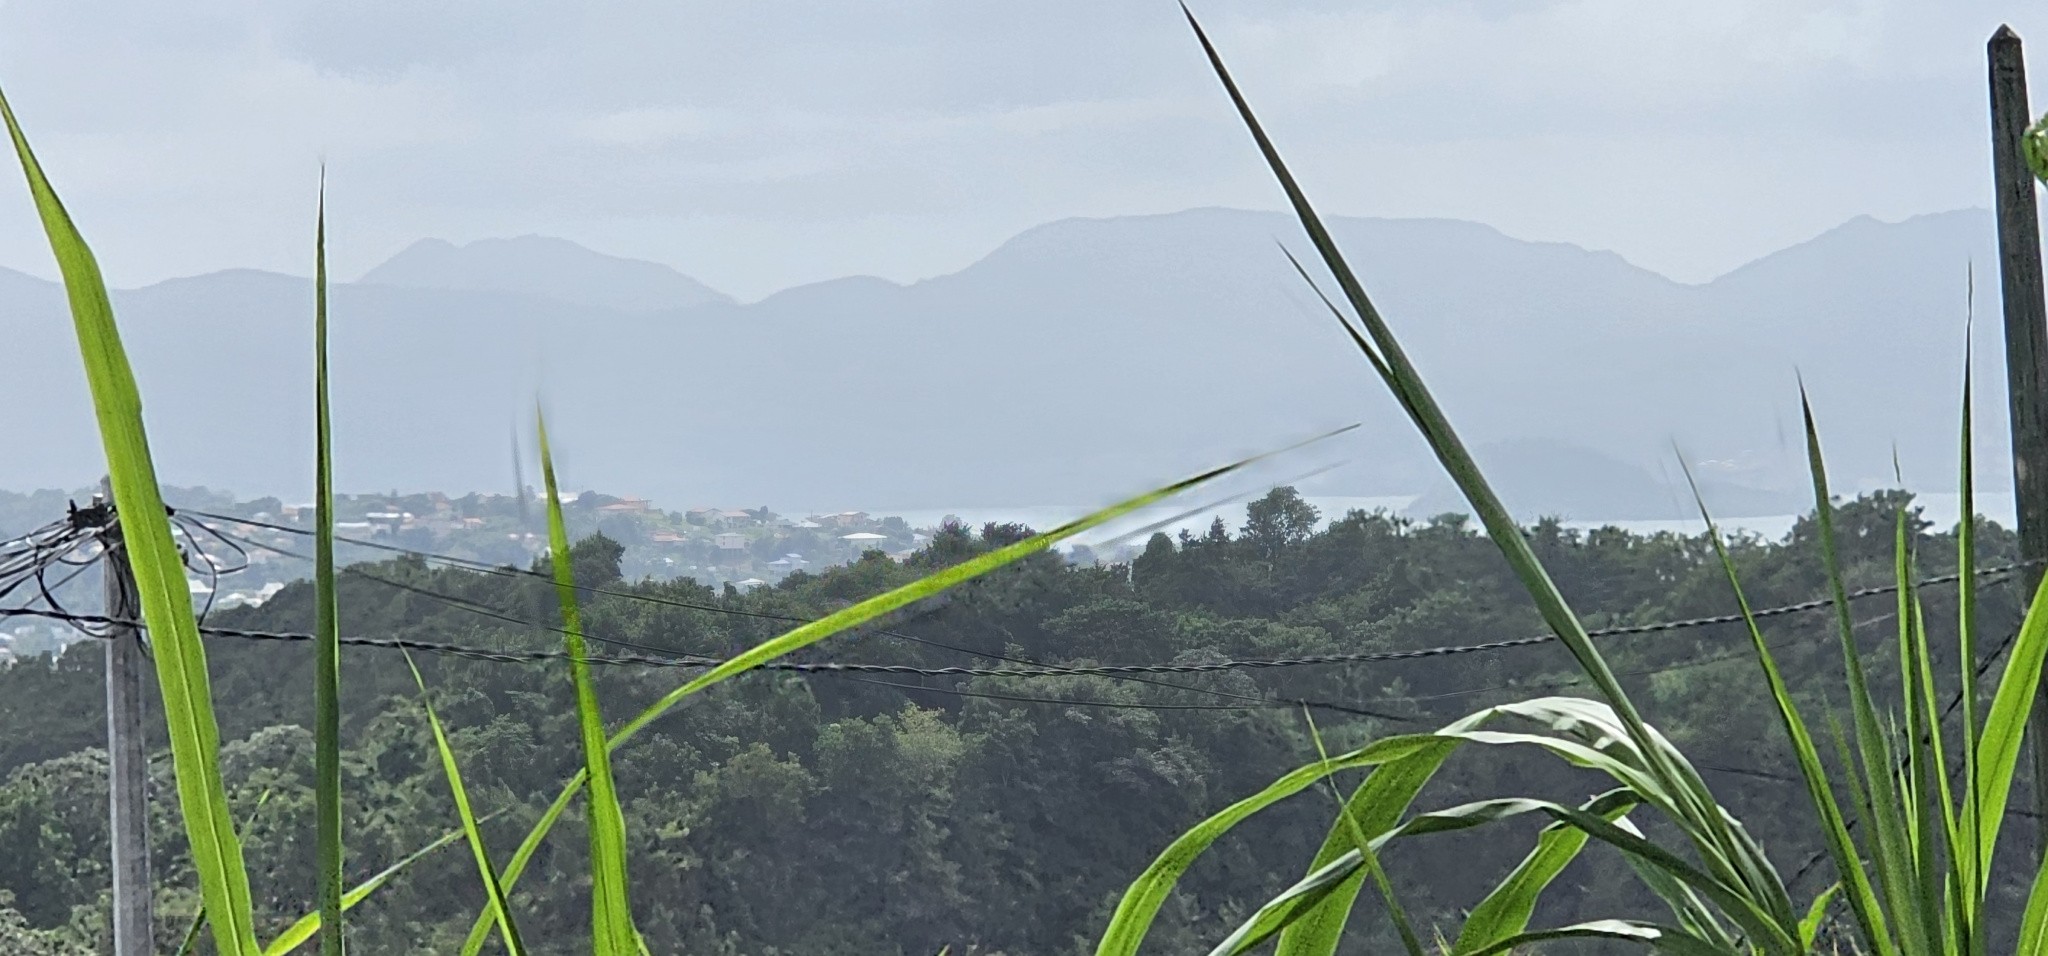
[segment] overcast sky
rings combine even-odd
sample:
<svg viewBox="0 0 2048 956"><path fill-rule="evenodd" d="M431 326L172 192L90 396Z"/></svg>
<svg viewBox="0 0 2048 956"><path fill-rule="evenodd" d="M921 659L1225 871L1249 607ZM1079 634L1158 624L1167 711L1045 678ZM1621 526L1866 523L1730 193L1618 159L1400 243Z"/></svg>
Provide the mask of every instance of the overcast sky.
<svg viewBox="0 0 2048 956"><path fill-rule="evenodd" d="M238 266L308 273L315 168L330 164L331 260L348 279L414 240L550 233L608 252L663 261L746 300L803 282L860 273L907 280L958 270L1019 230L1056 218L1168 211L1206 205L1274 208L1279 200L1170 0L906 0L719 3L231 0L0 0L0 81L113 280L123 286ZM1329 213L1470 218L1519 236L1606 248L1680 280L1702 280L1862 213L1887 218L1988 203L1983 41L2004 20L2034 41L2035 74L2048 77L2048 4L2033 0L1778 0L1514 2L1409 0L1206 3L1194 4L1312 194ZM0 189L0 263L47 276L54 272L13 174Z"/></svg>

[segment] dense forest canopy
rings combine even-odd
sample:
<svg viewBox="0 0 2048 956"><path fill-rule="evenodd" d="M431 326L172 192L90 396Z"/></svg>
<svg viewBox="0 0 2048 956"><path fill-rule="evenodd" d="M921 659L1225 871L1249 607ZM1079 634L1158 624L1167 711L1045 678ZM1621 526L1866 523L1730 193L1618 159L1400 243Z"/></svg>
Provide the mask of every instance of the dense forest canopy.
<svg viewBox="0 0 2048 956"><path fill-rule="evenodd" d="M1087 674L1023 677L777 671L751 674L695 699L619 752L616 766L628 824L636 921L654 952L750 954L1084 953L1129 879L1187 825L1315 756L1303 706L1332 747L1454 718L1484 705L1544 692L1581 693L1571 659L1554 643L1353 664L1234 668L1127 679ZM1151 539L1129 564L1086 565L1042 554L876 627L829 640L793 660L984 668L1044 664L1197 664L1471 645L1540 635L1541 626L1496 549L1459 515L1420 521L1357 511L1328 521L1285 487L1252 504L1243 527ZM25 952L79 953L105 946L108 883L100 655L87 643L0 673L0 942ZM1610 637L1602 645L1656 725L1687 752L1790 877L1814 854L1800 786L1783 775L1783 737L1739 625L1717 624ZM879 554L752 592L621 578L621 546L595 535L573 549L590 634L602 654L715 657L1026 533L950 527L906 561ZM312 907L310 647L300 643L215 637L208 646L229 787L243 817L261 918L272 932ZM421 652L417 656L492 839L508 851L579 764L571 686L559 661L523 663ZM350 879L371 874L457 826L414 684L396 650L347 648L344 729ZM407 556L341 577L344 634L511 651L559 649L553 588L537 575L474 573ZM1733 611L1728 585L1704 537L1570 529L1548 520L1526 530L1551 573L1594 627L1690 619ZM1197 952L1304 870L1333 815L1328 792L1311 791L1224 840L1185 879L1154 938L1160 952ZM483 901L473 865L456 846L425 858L352 912L351 934L360 952L452 952ZM1481 840L1442 835L1395 846L1388 863L1414 915L1448 925L1528 849L1491 831ZM1882 492L1844 503L1835 517L1852 588L1890 583L1895 520L1908 508L1922 577L1954 569L1953 532L1925 526L1905 493ZM529 940L576 940L587 918L588 871L577 807L513 895ZM1826 593L1810 519L1781 541L1734 541L1749 598L1760 607L1807 601ZM1597 783L1549 761L1467 760L1431 786L1424 808L1513 791L1581 800ZM1817 707L1841 685L1826 610L1774 617L1765 631L1806 706ZM173 947L198 905L164 762L156 777L159 940ZM1545 922L1613 915L1641 896L1618 857L1589 853L1546 898ZM641 665L597 669L608 715L626 715L686 679L688 668ZM306 631L313 591L302 583L261 606L214 614L209 624L258 631ZM1868 658L1881 672L1895 657L1894 597L1874 595L1853 605ZM1999 649L2019 617L2009 582L1981 582L1984 654ZM1953 585L1926 588L1927 617L1953 647ZM1377 951L1388 930L1368 901L1351 924L1357 952ZM1978 538L1983 566L2012 561L2012 536L1987 523ZM1809 894L1831 879L1826 863L1800 877Z"/></svg>

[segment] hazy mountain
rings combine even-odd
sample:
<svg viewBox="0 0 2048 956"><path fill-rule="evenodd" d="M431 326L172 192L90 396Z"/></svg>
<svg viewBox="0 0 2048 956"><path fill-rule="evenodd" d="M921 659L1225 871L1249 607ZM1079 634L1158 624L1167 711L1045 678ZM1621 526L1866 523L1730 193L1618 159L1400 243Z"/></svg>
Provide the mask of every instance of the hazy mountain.
<svg viewBox="0 0 2048 956"><path fill-rule="evenodd" d="M484 239L458 246L439 239L420 240L362 276L361 283L448 290L502 292L543 296L567 303L639 313L731 302L730 297L662 264L600 254L566 240L536 235L505 239Z"/></svg>
<svg viewBox="0 0 2048 956"><path fill-rule="evenodd" d="M792 289L748 306L719 301L653 312L643 306L685 286L571 281L609 259L554 240L513 240L408 254L333 292L338 481L346 488L508 489L512 429L530 433L534 394L545 393L567 483L644 494L669 507L736 502L781 508L1093 503L1351 421L1365 426L1317 454L1351 463L1318 481L1321 493L1421 493L1437 486L1435 465L1368 369L1272 245L1276 236L1299 248L1296 228L1281 214L1208 209L1168 215L1056 222L1024 232L962 272L908 285L857 277ZM1600 503L1669 502L1674 441L1711 482L1777 499L1800 488L1795 368L1805 373L1841 488L1889 478L1895 441L1911 478L1946 487L1952 474L1966 262L1992 262L1989 213L1966 210L1887 224L1861 219L1703 285L1681 285L1606 253L1512 239L1480 224L1431 220L1335 219L1332 229L1470 443L1534 442L1583 459L1577 470L1502 486L1517 509L1597 518ZM301 278L236 270L116 293L165 480L300 497L310 482L310 285ZM99 450L59 290L28 277L0 271L0 341L7 342L0 487L79 486L97 475ZM2001 373L1996 322L1980 325L1982 474L2002 473ZM1275 478L1314 461L1276 463Z"/></svg>

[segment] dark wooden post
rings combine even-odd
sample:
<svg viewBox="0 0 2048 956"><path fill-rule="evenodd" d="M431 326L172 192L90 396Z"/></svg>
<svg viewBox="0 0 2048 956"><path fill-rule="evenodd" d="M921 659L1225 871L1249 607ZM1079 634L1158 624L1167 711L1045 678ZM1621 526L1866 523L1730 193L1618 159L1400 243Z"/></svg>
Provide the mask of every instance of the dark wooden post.
<svg viewBox="0 0 2048 956"><path fill-rule="evenodd" d="M1995 201L2009 392L2011 440L2021 556L2028 561L2048 560L2048 311L2044 297L2035 181L2022 155L2022 138L2030 119L2021 39L2009 26L2000 26L1987 45ZM2031 722L2035 809L2044 814L2038 846L2048 853L2048 705L2048 694L2040 695ZM2043 571L2033 564L2021 576L2025 594L2031 595Z"/></svg>
<svg viewBox="0 0 2048 956"><path fill-rule="evenodd" d="M153 888L150 863L147 785L149 771L146 753L144 675L150 669L138 631L132 624L116 623L109 625L105 651L110 800L112 925L115 956L147 956L155 951L153 935ZM140 619L140 604L118 522L102 532L105 615L118 623ZM110 485L103 481L103 502L112 501Z"/></svg>

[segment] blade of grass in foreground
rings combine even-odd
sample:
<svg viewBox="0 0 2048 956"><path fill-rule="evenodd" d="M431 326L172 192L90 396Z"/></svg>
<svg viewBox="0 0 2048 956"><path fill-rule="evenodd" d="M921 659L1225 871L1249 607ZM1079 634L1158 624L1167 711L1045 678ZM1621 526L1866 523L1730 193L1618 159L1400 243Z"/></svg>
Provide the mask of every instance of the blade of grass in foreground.
<svg viewBox="0 0 2048 956"><path fill-rule="evenodd" d="M728 660L673 691L643 711L611 737L607 747L614 750L695 693L772 660L898 610L1048 548L1057 543L1255 463L1356 428L1351 425L1286 447L1223 466L1126 500L1027 539L987 552L788 631ZM504 869L503 881L508 888L514 885L535 852L587 779L581 771L571 779L530 832ZM479 915L462 950L464 956L479 954L489 930L489 914Z"/></svg>
<svg viewBox="0 0 2048 956"><path fill-rule="evenodd" d="M611 769L603 718L590 675L573 572L573 564L544 416L537 412L536 419L545 493L553 574L564 623L563 632L577 704L580 734L585 757L584 776L590 781L587 812L592 876L592 914L593 952L599 956L629 956L644 949L632 922L627 882L624 822Z"/></svg>
<svg viewBox="0 0 2048 956"><path fill-rule="evenodd" d="M0 95L0 110L63 279L101 434L120 527L150 636L172 754L181 813L217 952L225 956L256 956L248 877L218 767L218 733L205 661L182 562L170 531L141 416L141 401L96 260L41 169L8 102Z"/></svg>
<svg viewBox="0 0 2048 956"><path fill-rule="evenodd" d="M340 652L334 556L331 426L328 377L328 307L325 244L323 171L316 223L315 304L316 479L315 536L315 705L316 863L318 870L319 949L322 956L343 956L342 809L340 761Z"/></svg>
<svg viewBox="0 0 2048 956"><path fill-rule="evenodd" d="M1861 932L1881 956L1893 953L1885 917L1862 861L1808 726L1800 712L1753 615L1731 555L1703 500L1691 470L1681 457L1680 464L1702 518L1711 545L1729 583L1801 771L1801 776L1817 813L1823 837L1831 859L1840 875L1851 911Z"/></svg>
<svg viewBox="0 0 2048 956"><path fill-rule="evenodd" d="M409 653L400 648L421 694L421 701L429 721L452 797L487 894L487 911L499 927L510 956L523 956L525 950L511 913L504 888L492 863L462 782L457 760L431 702L422 676Z"/></svg>
<svg viewBox="0 0 2048 956"><path fill-rule="evenodd" d="M466 831L458 828L444 834L432 843L407 855L342 895L343 910L351 909L398 875L415 862L465 837ZM305 915L263 948L263 956L284 956L314 936L323 921L318 911ZM479 826L500 815L503 811L495 811L477 819Z"/></svg>
<svg viewBox="0 0 2048 956"><path fill-rule="evenodd" d="M1790 899L1756 845L1732 823L1695 770L1660 747L1650 729L1483 474L1369 297L1248 104L1204 30L1183 4L1184 12L1217 76L1310 239L1367 334L1361 335L1340 312L1337 318L1420 431L1534 601L1547 626L1567 648L1620 720L1623 733L1640 749L1660 790L1670 795L1682 829L1709 869L1768 912L1774 937L1790 938L1797 921ZM1290 941L1290 953L1319 954L1335 952L1337 920L1325 919L1319 938ZM1348 909L1352 900L1340 890L1321 906L1325 909Z"/></svg>

